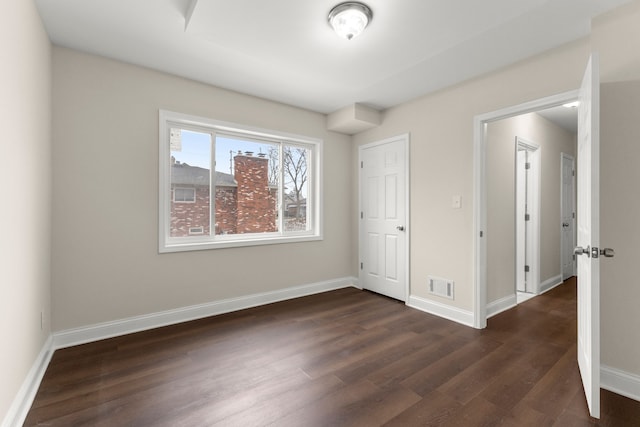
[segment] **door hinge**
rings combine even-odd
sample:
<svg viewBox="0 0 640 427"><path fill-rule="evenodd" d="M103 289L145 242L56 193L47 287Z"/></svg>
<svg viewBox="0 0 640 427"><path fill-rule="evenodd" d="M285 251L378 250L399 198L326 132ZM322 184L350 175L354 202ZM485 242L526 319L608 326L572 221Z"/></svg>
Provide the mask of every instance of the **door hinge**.
<svg viewBox="0 0 640 427"><path fill-rule="evenodd" d="M525 272L529 272L530 271L530 267L529 265L525 265L524 270Z"/></svg>
<svg viewBox="0 0 640 427"><path fill-rule="evenodd" d="M362 211L361 213L361 219L365 218L364 217L364 215Z"/></svg>
<svg viewBox="0 0 640 427"><path fill-rule="evenodd" d="M363 262L361 262L360 265L360 269L363 270Z"/></svg>
<svg viewBox="0 0 640 427"><path fill-rule="evenodd" d="M575 219L576 215L575 213L576 212L572 213L572 218Z"/></svg>
<svg viewBox="0 0 640 427"><path fill-rule="evenodd" d="M529 162L525 163L525 169L527 169L527 170L531 168L531 164L532 163Z"/></svg>
<svg viewBox="0 0 640 427"><path fill-rule="evenodd" d="M572 176L576 177L575 176L575 170L572 170Z"/></svg>
<svg viewBox="0 0 640 427"><path fill-rule="evenodd" d="M484 232L482 231L480 231L480 237L482 238L484 234Z"/></svg>
<svg viewBox="0 0 640 427"><path fill-rule="evenodd" d="M361 168L363 168L363 163L365 162L361 161Z"/></svg>
<svg viewBox="0 0 640 427"><path fill-rule="evenodd" d="M530 219L530 214L525 214L525 221L530 221L531 217Z"/></svg>

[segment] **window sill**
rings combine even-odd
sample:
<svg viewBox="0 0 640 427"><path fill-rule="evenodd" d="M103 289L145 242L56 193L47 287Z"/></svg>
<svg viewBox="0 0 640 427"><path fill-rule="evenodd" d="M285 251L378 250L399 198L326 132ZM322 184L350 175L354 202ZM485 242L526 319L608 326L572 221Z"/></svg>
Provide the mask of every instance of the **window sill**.
<svg viewBox="0 0 640 427"><path fill-rule="evenodd" d="M239 247L244 247L303 242L316 241L323 240L323 236L314 234L305 234L303 235L283 236L250 238L239 240L224 240L212 241L208 240L194 241L182 242L174 240L170 242L160 242L159 253L166 253L192 251L230 248Z"/></svg>

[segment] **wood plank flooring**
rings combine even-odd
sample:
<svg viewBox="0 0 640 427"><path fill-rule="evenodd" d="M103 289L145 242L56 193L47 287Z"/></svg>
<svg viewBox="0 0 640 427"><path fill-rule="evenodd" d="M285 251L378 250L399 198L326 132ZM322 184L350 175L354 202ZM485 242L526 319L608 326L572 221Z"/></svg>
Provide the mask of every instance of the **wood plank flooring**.
<svg viewBox="0 0 640 427"><path fill-rule="evenodd" d="M602 418L598 421L589 418L576 363L576 280L570 280L553 290L490 319L488 329L479 331L411 309L391 299L354 289L345 289L139 333L56 351L24 425L69 426L523 426L640 426L640 403L602 390Z"/></svg>

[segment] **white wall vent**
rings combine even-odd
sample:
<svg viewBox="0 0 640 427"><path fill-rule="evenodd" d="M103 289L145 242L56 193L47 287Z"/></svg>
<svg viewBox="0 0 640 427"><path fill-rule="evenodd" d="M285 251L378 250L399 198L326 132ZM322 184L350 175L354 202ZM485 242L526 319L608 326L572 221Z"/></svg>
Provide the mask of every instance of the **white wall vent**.
<svg viewBox="0 0 640 427"><path fill-rule="evenodd" d="M454 281L452 280L429 276L428 279L428 289L429 293L435 295L454 300Z"/></svg>

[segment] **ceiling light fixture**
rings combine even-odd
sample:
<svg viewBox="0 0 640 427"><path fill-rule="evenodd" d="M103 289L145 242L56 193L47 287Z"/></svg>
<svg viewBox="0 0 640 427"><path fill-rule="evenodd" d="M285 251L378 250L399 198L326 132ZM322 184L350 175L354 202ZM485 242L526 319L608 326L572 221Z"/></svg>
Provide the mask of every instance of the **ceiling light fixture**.
<svg viewBox="0 0 640 427"><path fill-rule="evenodd" d="M359 35L365 28L371 20L373 15L371 9L365 4L358 2L345 2L337 5L331 10L328 16L328 21L338 35L349 40Z"/></svg>

